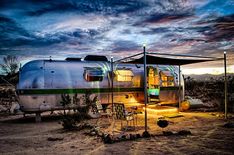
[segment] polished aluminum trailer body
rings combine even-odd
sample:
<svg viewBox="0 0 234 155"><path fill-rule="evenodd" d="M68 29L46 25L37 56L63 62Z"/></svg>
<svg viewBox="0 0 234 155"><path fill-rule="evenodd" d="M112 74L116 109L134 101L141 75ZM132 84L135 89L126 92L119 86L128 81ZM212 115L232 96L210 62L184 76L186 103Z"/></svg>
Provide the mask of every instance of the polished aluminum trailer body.
<svg viewBox="0 0 234 155"><path fill-rule="evenodd" d="M17 87L17 91L19 98L19 103L22 111L30 113L35 112L51 111L64 108L61 104L62 97L61 96L65 94L69 95L71 99L71 104L66 108L74 108L85 104L84 95L88 93L91 100L92 99L97 98L100 103L105 104L111 104L111 96L112 90L114 95L114 102L133 103L144 103L143 74L143 65L129 64L119 63L121 64L114 64L113 70L115 73L113 79L113 90L111 86L111 63L108 61L86 61L48 60L35 60L30 62L29 62L22 67L20 71L19 82ZM179 72L177 66L161 65L152 65L148 64L147 67L152 68L153 83L158 83L152 87L154 88L148 90L149 98L149 102L172 104L179 103L179 94L182 101L184 97L184 91L179 92L179 77L178 79ZM183 89L183 80L181 80L181 85ZM165 77L163 82L162 76L166 76ZM168 82L164 80L172 79ZM151 74L149 70L147 74ZM155 78L156 82L153 82Z"/></svg>

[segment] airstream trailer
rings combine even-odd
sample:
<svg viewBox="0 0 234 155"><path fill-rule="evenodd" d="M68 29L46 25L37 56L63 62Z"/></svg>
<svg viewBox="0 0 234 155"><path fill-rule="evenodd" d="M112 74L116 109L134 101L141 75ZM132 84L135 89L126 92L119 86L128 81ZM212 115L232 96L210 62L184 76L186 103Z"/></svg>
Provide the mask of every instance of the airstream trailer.
<svg viewBox="0 0 234 155"><path fill-rule="evenodd" d="M65 108L61 104L62 99L64 94L69 95L71 101L70 108L85 104L84 97L85 94L89 93L91 98L95 98L102 104L111 104L112 100L112 91L113 93L113 98L114 102L133 103L143 103L144 99L143 78L144 68L142 64L113 63L113 75L111 72L111 64L106 57L100 56L86 56L83 60L75 58L68 58L65 60L35 60L27 63L21 68L19 76L19 82L17 87L17 91L19 98L19 103L22 111L26 113L39 113L45 111L51 111ZM179 95L181 100L183 100L183 91L179 92L179 71L177 66L163 65L153 65L147 64L147 70L148 102L173 104L178 103ZM183 82L181 79L181 85L183 88ZM113 83L113 90L112 87L112 81Z"/></svg>

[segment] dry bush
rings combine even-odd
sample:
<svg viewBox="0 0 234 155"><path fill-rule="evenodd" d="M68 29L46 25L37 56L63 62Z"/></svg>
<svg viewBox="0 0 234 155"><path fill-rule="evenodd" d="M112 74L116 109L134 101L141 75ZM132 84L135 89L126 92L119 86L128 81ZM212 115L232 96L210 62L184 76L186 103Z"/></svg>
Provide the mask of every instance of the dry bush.
<svg viewBox="0 0 234 155"><path fill-rule="evenodd" d="M192 78L188 77L189 78L185 78L185 95L188 96L192 96L190 97L201 99L207 107L209 107L217 109L219 111L223 111L224 109L224 77L215 78L211 77L209 80L203 81L196 80ZM229 111L233 111L234 109L234 100L232 96L234 96L234 76L228 76L227 79L228 100L229 107Z"/></svg>

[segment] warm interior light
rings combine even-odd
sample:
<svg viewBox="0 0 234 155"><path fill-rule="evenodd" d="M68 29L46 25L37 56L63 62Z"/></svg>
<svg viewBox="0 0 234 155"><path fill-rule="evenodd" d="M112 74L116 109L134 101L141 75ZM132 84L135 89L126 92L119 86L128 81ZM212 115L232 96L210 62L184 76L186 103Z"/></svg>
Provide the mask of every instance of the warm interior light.
<svg viewBox="0 0 234 155"><path fill-rule="evenodd" d="M178 108L172 107L168 108L170 107L161 108L163 107L157 108L159 109L155 108L151 108L147 107L147 113L151 114L155 114L155 115L163 113L166 114L177 113L178 112ZM145 110L144 106L143 109L144 110Z"/></svg>
<svg viewBox="0 0 234 155"><path fill-rule="evenodd" d="M162 86L166 87L170 86L174 86L174 79L173 75L170 75L172 74L168 71L161 71L160 73L162 82Z"/></svg>
<svg viewBox="0 0 234 155"><path fill-rule="evenodd" d="M132 81L133 76L134 76L132 71L130 70L119 69L115 71L116 79L118 81L123 81L127 82L128 81Z"/></svg>

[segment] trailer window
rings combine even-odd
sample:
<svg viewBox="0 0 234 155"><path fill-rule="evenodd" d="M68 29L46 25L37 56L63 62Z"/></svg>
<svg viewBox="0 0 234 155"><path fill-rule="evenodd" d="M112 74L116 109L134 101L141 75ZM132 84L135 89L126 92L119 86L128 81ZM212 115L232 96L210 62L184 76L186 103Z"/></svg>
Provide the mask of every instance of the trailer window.
<svg viewBox="0 0 234 155"><path fill-rule="evenodd" d="M156 67L148 66L147 68L148 82L149 88L155 88L158 84L159 86L159 79L158 72Z"/></svg>
<svg viewBox="0 0 234 155"><path fill-rule="evenodd" d="M118 69L114 71L116 77L116 81L125 82L133 81L132 80L134 75L132 71L133 70L127 69Z"/></svg>
<svg viewBox="0 0 234 155"><path fill-rule="evenodd" d="M104 76L104 74L103 70L99 67L85 67L84 72L84 76L85 80L89 82L94 81L102 81Z"/></svg>
<svg viewBox="0 0 234 155"><path fill-rule="evenodd" d="M162 86L166 87L170 86L174 86L174 77L175 76L171 75L170 71L161 71L160 73L162 84Z"/></svg>

